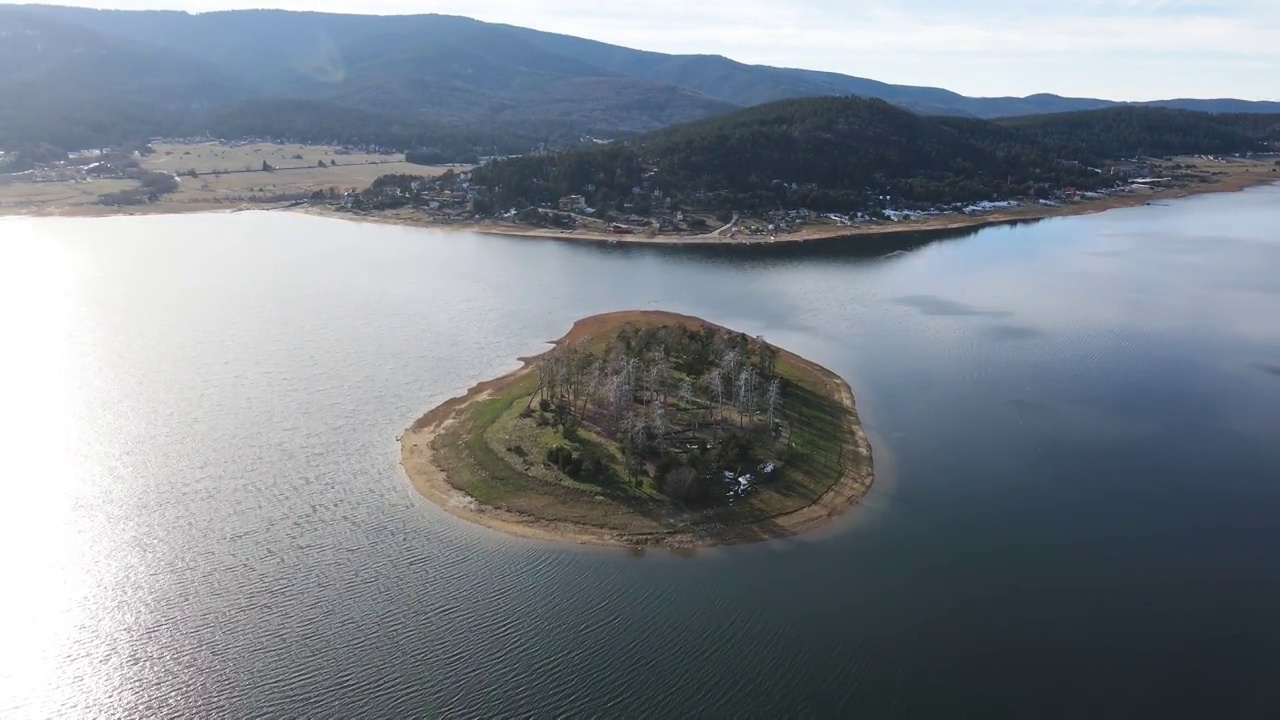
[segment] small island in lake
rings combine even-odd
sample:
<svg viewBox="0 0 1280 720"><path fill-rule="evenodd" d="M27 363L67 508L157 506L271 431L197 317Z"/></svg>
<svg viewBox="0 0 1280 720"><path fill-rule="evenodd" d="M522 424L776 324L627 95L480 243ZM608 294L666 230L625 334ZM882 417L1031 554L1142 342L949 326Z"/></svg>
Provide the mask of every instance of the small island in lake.
<svg viewBox="0 0 1280 720"><path fill-rule="evenodd" d="M829 370L768 343L696 318L662 312L626 311L582 319L545 354L526 360L521 370L482 384L428 412L401 437L402 463L416 489L454 515L521 537L599 545L691 547L748 542L795 535L815 528L857 503L873 483L872 453L848 384Z"/></svg>

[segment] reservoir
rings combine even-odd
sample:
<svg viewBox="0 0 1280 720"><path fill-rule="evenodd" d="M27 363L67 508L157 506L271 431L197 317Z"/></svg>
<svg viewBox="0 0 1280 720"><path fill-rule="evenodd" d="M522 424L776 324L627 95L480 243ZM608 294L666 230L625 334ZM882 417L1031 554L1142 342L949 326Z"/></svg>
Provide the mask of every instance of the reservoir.
<svg viewBox="0 0 1280 720"><path fill-rule="evenodd" d="M547 717L824 716L903 717L1270 716L1276 706L1280 623L1280 186L945 236L696 250L482 236L269 212L80 219L0 218L0 439L0 572L0 717ZM522 541L456 519L415 494L399 466L398 434L431 406L515 367L584 316L628 308L681 312L766 338L847 378L875 450L876 484L859 507L814 536L685 554L627 552Z"/></svg>

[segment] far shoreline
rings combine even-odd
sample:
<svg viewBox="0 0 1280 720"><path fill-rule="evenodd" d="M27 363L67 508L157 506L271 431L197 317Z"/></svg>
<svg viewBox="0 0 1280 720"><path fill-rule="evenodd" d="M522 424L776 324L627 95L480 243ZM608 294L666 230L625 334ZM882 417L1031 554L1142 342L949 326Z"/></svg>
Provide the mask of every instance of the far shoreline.
<svg viewBox="0 0 1280 720"><path fill-rule="evenodd" d="M0 217L42 218L47 217L80 218L283 211L324 218L494 236L604 244L702 248L783 245L911 235L936 235L1059 218L1093 215L1116 209L1140 207L1161 201L1169 201L1204 195L1244 191L1253 188L1280 184L1280 178L1257 174L1235 174L1213 183L1159 190L1143 195L1121 195L1053 207L1036 205L982 215L941 215L922 220L854 226L808 226L799 231L774 237L754 236L738 237L625 234L619 235L590 232L552 230L490 220L447 222L392 211L354 213L303 204L244 204L231 207L217 203L165 201L127 209L102 206L86 206L37 208L30 212L10 212L11 208L0 208Z"/></svg>
<svg viewBox="0 0 1280 720"><path fill-rule="evenodd" d="M1214 183L1157 190L1148 194L1113 195L1106 198L1053 207L1038 205L980 215L940 215L923 220L894 223L884 222L860 226L807 226L800 231L771 238L762 236L735 237L626 234L620 235L591 232L554 230L494 221L441 222L376 212L357 214L324 208L302 207L290 209L304 214L340 219L496 236L603 244L703 248L799 244L916 234L930 235L973 230L1065 217L1095 215L1111 210L1146 206L1155 202L1175 200L1202 195L1245 191L1251 188L1280 184L1280 178L1257 174L1234 174Z"/></svg>

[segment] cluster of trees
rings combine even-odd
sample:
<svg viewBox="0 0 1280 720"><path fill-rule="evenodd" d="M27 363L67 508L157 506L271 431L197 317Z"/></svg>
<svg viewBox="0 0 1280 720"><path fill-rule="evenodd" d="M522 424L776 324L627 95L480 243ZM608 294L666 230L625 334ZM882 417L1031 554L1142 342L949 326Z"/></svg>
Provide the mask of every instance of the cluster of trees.
<svg viewBox="0 0 1280 720"><path fill-rule="evenodd" d="M174 175L169 173L156 171L138 171L133 175L139 184L137 188L128 189L104 194L98 197L98 204L112 206L139 205L158 200L162 196L176 191L179 187L179 179Z"/></svg>
<svg viewBox="0 0 1280 720"><path fill-rule="evenodd" d="M412 164L431 166L454 164L479 164L479 155L476 148L455 147L450 149L437 146L428 148L414 148L405 152L405 161Z"/></svg>
<svg viewBox="0 0 1280 720"><path fill-rule="evenodd" d="M639 153L630 145L617 144L557 154L517 157L489 164L475 170L476 182L491 189L494 205L500 208L552 204L565 195L585 194L595 208L611 208L632 197L634 188L640 186L644 180L645 168Z"/></svg>
<svg viewBox="0 0 1280 720"><path fill-rule="evenodd" d="M688 208L747 210L804 207L820 211L852 212L882 208L886 196L897 206L944 205L1016 197L1046 197L1058 188L1098 189L1112 181L1093 169L1108 159L1147 155L1243 152L1263 149L1267 140L1280 140L1280 117L1252 115L1219 115L1149 107L1126 107L995 122L965 118L918 116L877 99L821 97L777 102L653 133L624 144L499 162L477 171L477 180L490 188L499 208L545 204L565 194L584 194L594 207L644 210L651 190Z"/></svg>
<svg viewBox="0 0 1280 720"><path fill-rule="evenodd" d="M369 186L358 193L358 206L367 209L393 209L413 204L421 206L432 200L439 202L443 207L439 209L449 212L471 211L468 175L449 169L439 176L431 178L415 174L397 173L379 176ZM477 202L475 212L481 212L481 203ZM483 213L491 211L491 207L485 205Z"/></svg>
<svg viewBox="0 0 1280 720"><path fill-rule="evenodd" d="M37 142L31 142L9 147L9 151L0 157L0 173L18 173L33 169L36 165L41 164L45 165L66 160L68 155L65 151L45 143Z"/></svg>
<svg viewBox="0 0 1280 720"><path fill-rule="evenodd" d="M650 327L628 325L597 355L583 343L564 345L542 357L537 366L539 385L528 406L528 415L549 415L567 440L548 449L545 460L573 477L603 484L625 480L642 486L646 480L670 499L687 505L706 506L728 501L726 477L739 489L738 478L748 474L765 480L783 461L786 449L782 441L784 382L777 370L779 353L762 338L708 329L696 330L678 326ZM582 426L616 443L624 457L623 473L613 473L600 449L579 441ZM536 400L540 413L532 412Z"/></svg>
<svg viewBox="0 0 1280 720"><path fill-rule="evenodd" d="M398 189L406 192L412 190L415 183L424 183L428 181L425 176L403 173L393 173L380 176L373 181L369 187L371 191L379 191L390 188Z"/></svg>

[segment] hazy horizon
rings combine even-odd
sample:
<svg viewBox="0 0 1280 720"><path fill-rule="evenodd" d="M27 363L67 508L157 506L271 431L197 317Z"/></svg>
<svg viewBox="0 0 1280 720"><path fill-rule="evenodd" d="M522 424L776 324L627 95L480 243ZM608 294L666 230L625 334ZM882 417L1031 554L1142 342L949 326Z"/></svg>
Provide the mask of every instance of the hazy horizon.
<svg viewBox="0 0 1280 720"><path fill-rule="evenodd" d="M623 7L600 7L586 0L565 0L533 9L518 0L480 0L464 4L434 0L372 0L368 2L276 0L268 8L237 0L119 0L115 2L38 3L125 10L173 10L193 12L264 9L387 15L436 13L463 16L565 34L653 52L723 55L739 62L837 72L891 83L939 87L975 97L1021 96L1043 93L1124 101L1143 101L1182 98L1237 98L1249 100L1280 100L1280 42L1280 4L1259 0L1125 0L1121 2L1048 0L1032 16L1013 0L978 0L961 10L942 0L911 0L892 7L866 0L800 0L782 5L758 0L716 1L697 4L663 0L634 0Z"/></svg>

